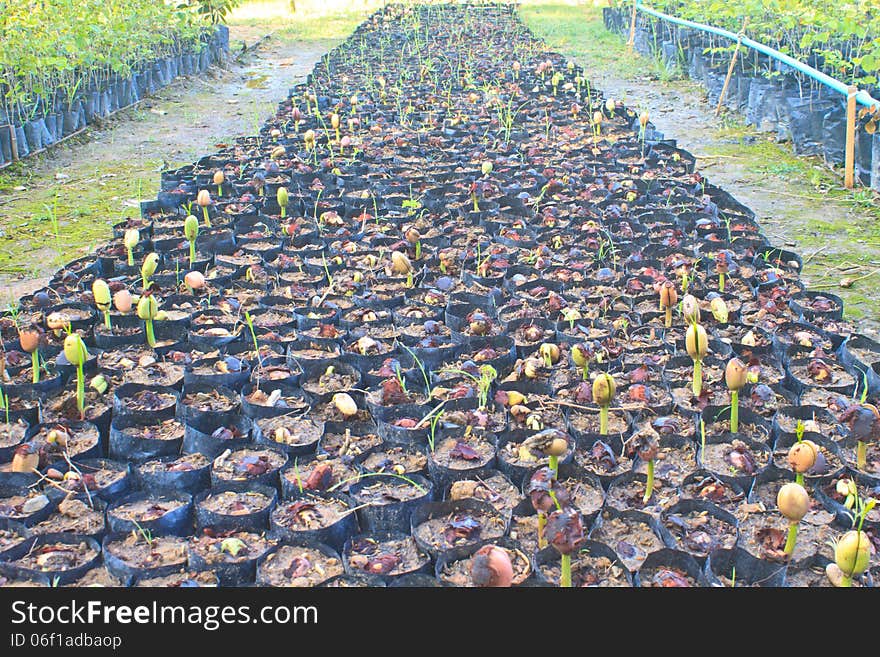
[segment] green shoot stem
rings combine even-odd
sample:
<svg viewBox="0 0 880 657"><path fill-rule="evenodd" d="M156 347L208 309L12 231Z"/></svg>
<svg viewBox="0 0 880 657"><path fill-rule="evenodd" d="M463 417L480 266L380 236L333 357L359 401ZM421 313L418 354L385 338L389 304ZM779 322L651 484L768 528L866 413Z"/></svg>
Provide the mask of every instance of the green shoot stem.
<svg viewBox="0 0 880 657"><path fill-rule="evenodd" d="M189 241L189 254L190 266L192 269L195 259L196 252L195 241Z"/></svg>
<svg viewBox="0 0 880 657"><path fill-rule="evenodd" d="M152 319L145 319L147 344L151 347L155 347L155 338L153 328L153 323Z"/></svg>
<svg viewBox="0 0 880 657"><path fill-rule="evenodd" d="M85 420L85 379L84 375L83 364L79 364L77 367L77 388L76 392L77 396L77 405L80 415L80 420Z"/></svg>
<svg viewBox="0 0 880 657"><path fill-rule="evenodd" d="M606 404L600 407L600 435L608 435L608 414L609 408Z"/></svg>
<svg viewBox="0 0 880 657"><path fill-rule="evenodd" d="M699 397L702 389L702 361L696 358L694 361L692 384L692 389L694 396Z"/></svg>
<svg viewBox="0 0 880 657"><path fill-rule="evenodd" d="M784 551L785 555L792 555L795 548L796 541L798 529L798 523L791 523L789 528L788 535Z"/></svg>
<svg viewBox="0 0 880 657"><path fill-rule="evenodd" d="M571 554L563 554L561 557L561 567L560 586L564 588L572 588Z"/></svg>
<svg viewBox="0 0 880 657"><path fill-rule="evenodd" d="M647 462L647 475L646 490L643 499L643 503L647 504L650 500L653 494L654 482L654 467L655 463L653 458Z"/></svg>
<svg viewBox="0 0 880 657"><path fill-rule="evenodd" d="M206 206L203 206L203 211L204 223L206 227L210 227L212 226L211 222L209 218L208 211Z"/></svg>
<svg viewBox="0 0 880 657"><path fill-rule="evenodd" d="M558 477L558 456L552 455L549 458L549 467L553 474L553 478L555 481Z"/></svg>
<svg viewBox="0 0 880 657"><path fill-rule="evenodd" d="M107 329L111 329L112 328L111 323L110 312L109 310L105 310L104 312L103 310L104 320L104 324Z"/></svg>
<svg viewBox="0 0 880 657"><path fill-rule="evenodd" d="M665 309L665 328L671 328L672 324L672 307L668 305Z"/></svg>
<svg viewBox="0 0 880 657"><path fill-rule="evenodd" d="M731 401L730 422L731 432L735 434L738 432L739 416L739 391L735 390L731 392Z"/></svg>
<svg viewBox="0 0 880 657"><path fill-rule="evenodd" d="M127 248L128 260L128 266L132 267L135 263L134 262L133 249L129 248L128 250Z"/></svg>
<svg viewBox="0 0 880 657"><path fill-rule="evenodd" d="M32 381L34 384L39 383L40 375L40 367L39 350L35 349L31 354L32 364Z"/></svg>
<svg viewBox="0 0 880 657"><path fill-rule="evenodd" d="M866 466L867 454L867 443L863 441L858 441L857 448L857 469L864 470Z"/></svg>

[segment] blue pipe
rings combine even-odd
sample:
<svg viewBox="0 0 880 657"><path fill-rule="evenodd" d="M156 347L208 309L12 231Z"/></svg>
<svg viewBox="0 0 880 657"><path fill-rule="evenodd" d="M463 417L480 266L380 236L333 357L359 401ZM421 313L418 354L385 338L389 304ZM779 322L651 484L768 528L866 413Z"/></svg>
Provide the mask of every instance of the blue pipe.
<svg viewBox="0 0 880 657"><path fill-rule="evenodd" d="M647 14L668 22L724 37L764 54L785 64L814 79L824 85L846 96L849 96L849 89L847 85L824 73L772 48L748 38L723 29L698 23L668 15L645 6L641 2L637 2L637 9ZM863 90L859 90L855 96L858 104L868 107L876 106L880 107L880 102Z"/></svg>

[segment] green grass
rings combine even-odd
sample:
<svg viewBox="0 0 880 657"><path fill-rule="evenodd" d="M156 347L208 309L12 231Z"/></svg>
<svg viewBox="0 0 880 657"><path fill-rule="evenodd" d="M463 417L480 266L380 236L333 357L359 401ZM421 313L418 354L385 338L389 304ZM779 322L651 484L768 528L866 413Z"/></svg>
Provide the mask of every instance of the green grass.
<svg viewBox="0 0 880 657"><path fill-rule="evenodd" d="M145 197L155 185L155 172L158 162L143 162L134 167L125 161L117 166L108 163L92 170L80 170L78 178L61 185L30 191L31 176L23 167L19 178L8 172L0 180L0 194L8 195L15 206L16 217L12 221L3 220L3 229L11 239L0 240L0 274L14 274L35 275L48 269L60 267L63 263L88 253L90 245L104 243L110 235L110 227L125 216L140 213L138 208L124 206L136 199L139 188ZM57 194L57 237L52 219L52 207ZM25 187L29 191L16 191L14 187ZM0 215L4 214L0 205Z"/></svg>
<svg viewBox="0 0 880 657"><path fill-rule="evenodd" d="M277 37L294 40L309 41L319 41L345 38L361 22L370 14L383 6L382 0L297 0L293 3L288 0L248 0L231 12L228 21L231 28L240 27L258 27L271 32ZM295 3L296 11L290 10Z"/></svg>

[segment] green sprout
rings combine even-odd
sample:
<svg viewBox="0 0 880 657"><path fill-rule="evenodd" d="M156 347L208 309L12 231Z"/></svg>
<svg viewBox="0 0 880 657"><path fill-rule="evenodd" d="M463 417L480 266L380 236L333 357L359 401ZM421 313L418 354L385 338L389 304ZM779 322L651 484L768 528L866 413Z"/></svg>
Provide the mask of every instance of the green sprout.
<svg viewBox="0 0 880 657"><path fill-rule="evenodd" d="M196 254L196 242L199 231L199 223L197 218L193 214L186 217L184 224L184 233L189 245L189 263L191 269L194 265Z"/></svg>
<svg viewBox="0 0 880 657"><path fill-rule="evenodd" d="M431 453L433 453L435 449L436 439L436 433L437 427L441 420L444 414L444 410L440 410L432 416L430 422L430 435L428 441Z"/></svg>
<svg viewBox="0 0 880 657"><path fill-rule="evenodd" d="M8 425L10 422L9 418L10 408L11 403L9 396L5 394L1 389L0 392L0 408L4 409L5 417L5 423Z"/></svg>
<svg viewBox="0 0 880 657"><path fill-rule="evenodd" d="M262 367L262 358L261 358L259 346L253 323L252 317L248 310L245 310L244 314L245 320L249 330L252 340L258 361Z"/></svg>

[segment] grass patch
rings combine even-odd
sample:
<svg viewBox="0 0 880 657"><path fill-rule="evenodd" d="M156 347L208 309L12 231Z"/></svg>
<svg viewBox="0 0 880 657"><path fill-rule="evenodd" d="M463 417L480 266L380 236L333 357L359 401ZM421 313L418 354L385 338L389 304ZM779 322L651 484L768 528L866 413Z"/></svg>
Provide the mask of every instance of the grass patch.
<svg viewBox="0 0 880 657"><path fill-rule="evenodd" d="M335 40L345 38L367 16L383 6L383 0L267 0L247 0L231 12L228 18L229 27L259 27L274 33L276 37L292 40L311 41Z"/></svg>

